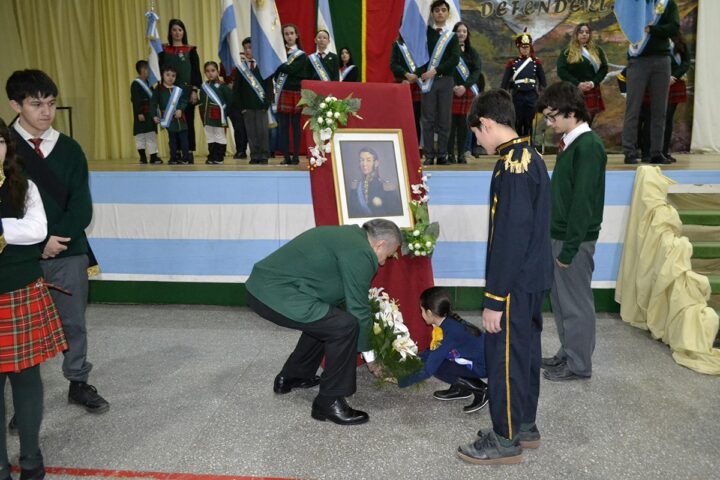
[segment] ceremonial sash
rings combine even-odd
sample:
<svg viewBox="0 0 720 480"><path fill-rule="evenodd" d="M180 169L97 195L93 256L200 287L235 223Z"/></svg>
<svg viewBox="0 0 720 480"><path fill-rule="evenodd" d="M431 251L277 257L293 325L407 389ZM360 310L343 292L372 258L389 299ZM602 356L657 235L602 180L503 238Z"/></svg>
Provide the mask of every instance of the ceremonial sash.
<svg viewBox="0 0 720 480"><path fill-rule="evenodd" d="M469 69L467 65L461 56L459 62L456 68L464 82L466 82L470 75ZM470 88L474 96L479 95L479 90L476 84L473 84Z"/></svg>
<svg viewBox="0 0 720 480"><path fill-rule="evenodd" d="M153 94L153 93L148 84L143 80L139 78L135 78L134 81L138 83L143 89L149 98L152 98Z"/></svg>
<svg viewBox="0 0 720 480"><path fill-rule="evenodd" d="M238 70L249 85L250 85L254 92L261 102L265 102L265 93L263 88L257 78L250 69L245 62L240 62L237 66Z"/></svg>
<svg viewBox="0 0 720 480"><path fill-rule="evenodd" d="M274 102L272 106L273 111L277 112L277 104L279 100L281 92L288 77L287 73L281 73L277 76L274 88ZM304 51L297 49L289 55L286 64L291 65L299 56L304 54Z"/></svg>
<svg viewBox="0 0 720 480"><path fill-rule="evenodd" d="M582 56L591 63L592 66L596 74L599 70L601 65L592 57L586 47L582 47Z"/></svg>
<svg viewBox="0 0 720 480"><path fill-rule="evenodd" d="M434 69L438 66L442 58L451 39L456 34L450 30L441 35L434 49L429 63L428 64L427 71ZM429 93L434 82L434 77L425 81L423 85L420 85L422 93Z"/></svg>
<svg viewBox="0 0 720 480"><path fill-rule="evenodd" d="M408 69L409 69L410 73L414 74L417 68L406 45L396 42L399 48ZM422 89L425 83L418 76L417 81L418 86Z"/></svg>
<svg viewBox="0 0 720 480"><path fill-rule="evenodd" d="M341 72L340 79L340 81L344 81L350 71L355 68L355 65L349 65L345 70Z"/></svg>
<svg viewBox="0 0 720 480"><path fill-rule="evenodd" d="M203 91L211 101L215 104L220 108L221 116L221 124L226 127L227 124L225 110L227 106L224 104L213 87L209 83L204 82L201 87Z"/></svg>
<svg viewBox="0 0 720 480"><path fill-rule="evenodd" d="M320 58L318 54L314 53L309 56L308 58L311 64L318 75L322 81L331 81L328 73L324 67Z"/></svg>
<svg viewBox="0 0 720 480"><path fill-rule="evenodd" d="M520 72L524 70L527 65L532 61L532 57L527 57L526 59L521 65L515 72L512 77L512 81L515 82L516 79Z"/></svg>
<svg viewBox="0 0 720 480"><path fill-rule="evenodd" d="M634 44L630 44L628 51L630 56L633 57L640 55L646 46L648 41L649 41L650 35L648 32L643 32L643 36L640 42ZM649 25L656 25L665 11L669 0L657 0L655 10L655 14L652 20Z"/></svg>
<svg viewBox="0 0 720 480"><path fill-rule="evenodd" d="M170 97L167 104L165 108L165 113L161 121L160 125L164 128L169 128L174 116L178 104L183 91L180 87L174 86L171 92Z"/></svg>

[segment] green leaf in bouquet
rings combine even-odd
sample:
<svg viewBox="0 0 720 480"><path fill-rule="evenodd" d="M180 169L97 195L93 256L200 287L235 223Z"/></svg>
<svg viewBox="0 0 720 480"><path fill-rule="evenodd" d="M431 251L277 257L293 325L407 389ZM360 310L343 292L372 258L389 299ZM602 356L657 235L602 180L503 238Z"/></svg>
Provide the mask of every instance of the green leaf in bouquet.
<svg viewBox="0 0 720 480"><path fill-rule="evenodd" d="M314 101L318 96L316 93L311 90L307 89L302 89L301 92L301 99L298 104L299 105L312 105Z"/></svg>
<svg viewBox="0 0 720 480"><path fill-rule="evenodd" d="M416 223L425 224L429 224L429 215L427 207L424 205L418 205L414 212L415 216Z"/></svg>
<svg viewBox="0 0 720 480"><path fill-rule="evenodd" d="M433 222L426 226L425 235L432 237L433 240L437 240L439 238L440 230L440 226L438 222Z"/></svg>

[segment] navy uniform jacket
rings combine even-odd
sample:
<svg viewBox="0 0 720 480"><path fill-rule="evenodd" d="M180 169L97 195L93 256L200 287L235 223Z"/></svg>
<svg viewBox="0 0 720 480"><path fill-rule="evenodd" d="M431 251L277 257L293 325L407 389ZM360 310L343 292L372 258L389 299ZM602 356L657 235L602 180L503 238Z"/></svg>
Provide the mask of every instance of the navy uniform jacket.
<svg viewBox="0 0 720 480"><path fill-rule="evenodd" d="M457 363L467 366L469 377L486 378L484 343L485 339L484 335L475 336L468 332L461 323L452 318L445 318L439 327L443 332L443 338L439 346L434 350L426 350L420 355L424 363L423 368L416 374L399 379L399 386L403 388L431 377L438 369L445 360L452 361L456 359L464 359Z"/></svg>
<svg viewBox="0 0 720 480"><path fill-rule="evenodd" d="M529 137L515 139L499 146L497 150L501 157L496 164L491 182L489 230L486 265L486 282L484 308L502 312L505 308L507 296L513 291L536 293L549 290L552 283L554 264L551 249L550 224L551 205L550 180L543 158L529 143Z"/></svg>
<svg viewBox="0 0 720 480"><path fill-rule="evenodd" d="M527 57L517 57L507 62L500 88L513 92L536 92L546 87L546 78L542 64L539 59L534 58L519 72L514 81L512 77L515 73L526 61Z"/></svg>

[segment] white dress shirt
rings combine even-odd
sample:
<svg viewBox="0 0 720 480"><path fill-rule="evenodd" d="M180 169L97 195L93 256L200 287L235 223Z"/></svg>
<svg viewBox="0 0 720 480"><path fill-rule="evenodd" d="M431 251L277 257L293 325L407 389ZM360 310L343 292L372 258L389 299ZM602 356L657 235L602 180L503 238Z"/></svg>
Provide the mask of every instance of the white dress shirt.
<svg viewBox="0 0 720 480"><path fill-rule="evenodd" d="M40 150L42 151L44 158L47 158L51 153L57 143L60 133L51 127L39 136L42 140L40 146ZM33 150L35 149L35 145L31 141L34 137L21 126L19 121L17 121L12 125L22 138L26 140Z"/></svg>
<svg viewBox="0 0 720 480"><path fill-rule="evenodd" d="M3 218L2 222L6 243L13 245L33 245L42 242L47 237L47 221L45 212L41 197L36 186L32 181L28 181L28 190L26 196L26 209L24 217L20 219L12 218Z"/></svg>

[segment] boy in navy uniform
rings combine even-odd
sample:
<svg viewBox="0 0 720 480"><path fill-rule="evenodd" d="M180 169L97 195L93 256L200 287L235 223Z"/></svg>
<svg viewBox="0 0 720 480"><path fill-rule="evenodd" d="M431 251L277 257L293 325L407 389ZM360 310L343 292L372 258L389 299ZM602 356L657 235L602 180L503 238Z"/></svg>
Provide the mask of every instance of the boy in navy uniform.
<svg viewBox="0 0 720 480"><path fill-rule="evenodd" d="M480 144L489 152L497 151L500 157L495 166L491 180L489 224L483 318L486 335L485 346L491 414L493 429L488 432L481 431L473 443L459 447L457 454L462 460L479 464L511 464L521 462L523 448L537 448L540 443L540 434L535 424L539 392L539 374L541 359L542 306L545 295L552 285L553 262L550 238L550 180L542 156L530 145L528 137L519 138L514 130L515 114L510 95L504 90L490 90L475 98L468 116L468 124Z"/></svg>

